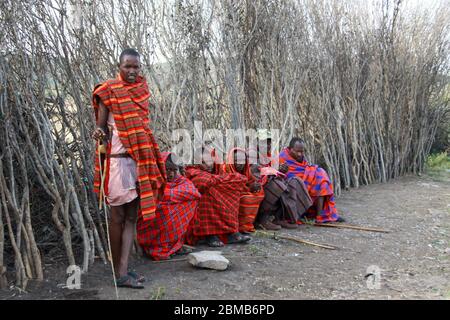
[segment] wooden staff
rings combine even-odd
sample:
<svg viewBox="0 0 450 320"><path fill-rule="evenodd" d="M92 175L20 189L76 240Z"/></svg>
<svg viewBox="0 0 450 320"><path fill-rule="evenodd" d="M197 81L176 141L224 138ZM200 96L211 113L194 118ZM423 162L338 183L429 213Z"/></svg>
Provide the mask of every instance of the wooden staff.
<svg viewBox="0 0 450 320"><path fill-rule="evenodd" d="M187 256L186 258L173 259L157 260L152 261L152 263L158 263L173 262L182 261L186 261L188 260Z"/></svg>
<svg viewBox="0 0 450 320"><path fill-rule="evenodd" d="M380 228L363 227L345 224L338 224L320 223L316 223L312 224L315 226L324 227L338 228L347 229L351 229L365 231L378 232L383 233L387 233L391 232L389 230L379 229Z"/></svg>
<svg viewBox="0 0 450 320"><path fill-rule="evenodd" d="M330 245L320 244L315 243L310 241L304 240L294 237L288 236L286 235L273 233L273 234L267 232L261 231L257 230L259 231L256 231L256 234L260 234L273 237L275 239L279 238L280 239L284 239L294 241L300 243L318 247L331 250L335 250L337 248L335 247Z"/></svg>
<svg viewBox="0 0 450 320"><path fill-rule="evenodd" d="M102 151L102 145L99 144L98 146L99 168L101 181L100 192L100 197L99 202L100 206L100 210L103 202L103 206L105 217L106 229L107 233L108 247L109 252L108 257L111 263L111 266L114 283L115 288L116 298L118 301L119 297L117 285L112 254L110 239L109 226L108 219L108 215L106 203L101 201L105 197L104 190L104 186L103 188L105 177L105 173L102 169L101 155ZM106 170L106 166L104 166L105 168Z"/></svg>
<svg viewBox="0 0 450 320"><path fill-rule="evenodd" d="M104 194L104 184L105 180L106 164L104 167L102 171L102 165L101 154L104 153L105 155L106 151L105 146L99 143L98 141L98 151L100 176L101 180L99 198L99 210L101 210L105 195Z"/></svg>

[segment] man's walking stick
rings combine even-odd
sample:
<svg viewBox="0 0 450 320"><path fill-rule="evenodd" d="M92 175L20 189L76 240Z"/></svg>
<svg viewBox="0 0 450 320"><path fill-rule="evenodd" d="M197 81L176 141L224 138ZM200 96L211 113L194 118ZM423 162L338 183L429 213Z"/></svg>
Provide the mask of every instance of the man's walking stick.
<svg viewBox="0 0 450 320"><path fill-rule="evenodd" d="M99 209L101 209L103 203L103 206L105 217L107 236L109 254L108 255L108 259L110 260L111 264L113 278L115 289L116 297L117 301L119 298L117 285L112 254L110 239L109 227L108 218L108 213L106 203L104 200L105 196L104 191L104 185L105 177L106 165L102 167L101 152L102 154L102 145L98 141L98 150L99 164L100 180L101 180L99 196Z"/></svg>
<svg viewBox="0 0 450 320"><path fill-rule="evenodd" d="M389 233L391 231L377 228L365 227L358 226L346 224L339 224L321 223L315 223L312 225L322 227L336 228L349 229L350 229L375 232L385 233Z"/></svg>

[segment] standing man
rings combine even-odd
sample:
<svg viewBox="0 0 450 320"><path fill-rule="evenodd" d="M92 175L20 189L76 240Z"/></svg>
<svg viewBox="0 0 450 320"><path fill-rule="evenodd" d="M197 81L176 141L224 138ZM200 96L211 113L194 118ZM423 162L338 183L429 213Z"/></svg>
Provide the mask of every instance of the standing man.
<svg viewBox="0 0 450 320"><path fill-rule="evenodd" d="M164 164L156 141L149 126L149 101L150 93L145 78L140 75L141 66L139 53L133 49L125 49L120 55L118 66L119 72L116 78L105 81L94 88L92 100L95 112L96 124L93 136L104 149L100 151L104 178L104 182L101 187L99 155L95 156L95 168L94 191L99 193L103 187L107 202L111 207L111 215L109 228L112 257L116 278L117 287L143 288L144 278L128 270L128 262L131 249L133 245L138 215L144 220L154 219L158 200L163 194L166 181L166 174Z"/></svg>

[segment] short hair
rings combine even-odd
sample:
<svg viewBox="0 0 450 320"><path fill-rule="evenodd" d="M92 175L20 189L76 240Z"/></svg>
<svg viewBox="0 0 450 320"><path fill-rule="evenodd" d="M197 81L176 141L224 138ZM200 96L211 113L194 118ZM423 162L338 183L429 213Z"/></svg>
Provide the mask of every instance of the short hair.
<svg viewBox="0 0 450 320"><path fill-rule="evenodd" d="M297 142L299 143L303 143L304 145L304 140L298 137L295 137L291 139L289 143L289 147L290 149L294 148L294 147Z"/></svg>
<svg viewBox="0 0 450 320"><path fill-rule="evenodd" d="M125 55L133 56L139 58L140 58L140 55L135 49L131 48L125 48L121 53L119 57L119 63L121 63Z"/></svg>

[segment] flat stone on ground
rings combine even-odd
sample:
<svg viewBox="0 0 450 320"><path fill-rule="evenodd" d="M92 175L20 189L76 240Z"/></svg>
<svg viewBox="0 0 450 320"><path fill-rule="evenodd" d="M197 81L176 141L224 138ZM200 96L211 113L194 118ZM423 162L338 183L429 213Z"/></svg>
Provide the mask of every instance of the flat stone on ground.
<svg viewBox="0 0 450 320"><path fill-rule="evenodd" d="M195 267L213 269L222 271L227 269L229 264L229 260L222 256L220 251L199 251L201 252L190 253L187 258L189 263Z"/></svg>

